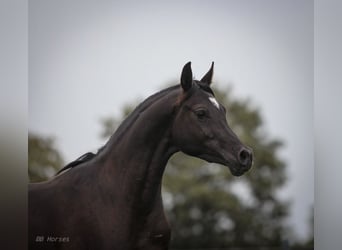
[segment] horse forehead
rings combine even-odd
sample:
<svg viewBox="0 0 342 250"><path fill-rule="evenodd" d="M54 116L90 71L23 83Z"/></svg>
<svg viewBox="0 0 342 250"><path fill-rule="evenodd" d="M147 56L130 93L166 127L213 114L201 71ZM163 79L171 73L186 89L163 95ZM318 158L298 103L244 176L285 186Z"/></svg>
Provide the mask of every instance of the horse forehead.
<svg viewBox="0 0 342 250"><path fill-rule="evenodd" d="M208 98L211 103L218 109L220 109L220 106L218 102L215 98L215 97L210 95Z"/></svg>

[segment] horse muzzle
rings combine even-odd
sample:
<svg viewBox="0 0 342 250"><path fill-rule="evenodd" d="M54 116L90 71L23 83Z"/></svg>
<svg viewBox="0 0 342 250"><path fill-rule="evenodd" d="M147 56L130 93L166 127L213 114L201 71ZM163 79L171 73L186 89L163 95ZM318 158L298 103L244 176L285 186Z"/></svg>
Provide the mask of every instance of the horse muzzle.
<svg viewBox="0 0 342 250"><path fill-rule="evenodd" d="M237 158L237 162L234 164L229 164L228 167L230 168L231 172L234 176L241 176L251 168L253 163L253 153L251 149L246 147L242 147L238 152Z"/></svg>

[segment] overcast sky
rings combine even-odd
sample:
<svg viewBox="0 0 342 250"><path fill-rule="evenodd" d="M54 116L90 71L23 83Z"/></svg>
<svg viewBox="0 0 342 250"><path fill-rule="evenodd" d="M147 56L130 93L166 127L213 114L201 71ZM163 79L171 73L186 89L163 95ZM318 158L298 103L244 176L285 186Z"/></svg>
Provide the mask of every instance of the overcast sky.
<svg viewBox="0 0 342 250"><path fill-rule="evenodd" d="M70 161L91 150L96 150L105 142L99 138L101 130L100 117L119 116L124 105L147 97L162 88L168 81L179 79L181 69L186 62L191 61L195 77L199 78L209 69L211 61L215 61L214 84L220 88L233 87L233 95L239 98L249 98L253 106L260 108L266 131L270 137L282 139L286 144L279 153L288 165L287 174L289 178L288 184L281 192L282 196L293 201L290 224L295 226L298 236L305 236L308 231L307 224L314 198L313 124L313 1L307 0L276 1L272 0L246 1L151 1L60 1L35 0L29 2L29 131L55 137L57 146L66 161Z"/></svg>

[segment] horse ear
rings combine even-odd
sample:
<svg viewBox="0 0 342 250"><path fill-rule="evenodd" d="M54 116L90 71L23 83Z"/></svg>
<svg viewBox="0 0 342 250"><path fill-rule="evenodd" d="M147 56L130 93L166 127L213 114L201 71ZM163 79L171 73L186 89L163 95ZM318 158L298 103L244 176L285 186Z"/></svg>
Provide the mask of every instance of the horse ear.
<svg viewBox="0 0 342 250"><path fill-rule="evenodd" d="M205 83L209 85L210 85L212 81L213 73L214 62L212 62L211 67L209 70L201 80L201 82Z"/></svg>
<svg viewBox="0 0 342 250"><path fill-rule="evenodd" d="M184 91L188 91L192 86L192 82L193 78L191 67L191 62L188 62L183 68L181 76L181 85Z"/></svg>

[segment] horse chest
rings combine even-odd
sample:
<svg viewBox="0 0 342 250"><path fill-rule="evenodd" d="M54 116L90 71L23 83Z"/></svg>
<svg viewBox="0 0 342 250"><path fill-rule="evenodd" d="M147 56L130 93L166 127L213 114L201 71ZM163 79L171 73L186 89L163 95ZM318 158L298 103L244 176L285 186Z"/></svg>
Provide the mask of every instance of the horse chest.
<svg viewBox="0 0 342 250"><path fill-rule="evenodd" d="M154 223L151 223L147 224L139 234L137 242L137 249L168 249L169 241L170 241L171 231L167 221L166 220L164 216L157 218L153 218Z"/></svg>
<svg viewBox="0 0 342 250"><path fill-rule="evenodd" d="M169 224L165 216L162 203L161 196L155 204L153 208L149 214L144 218L142 218L143 223L138 226L137 238L136 243L137 241L136 249L168 249L170 238L171 232Z"/></svg>

